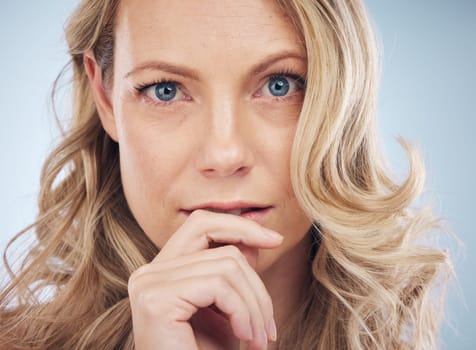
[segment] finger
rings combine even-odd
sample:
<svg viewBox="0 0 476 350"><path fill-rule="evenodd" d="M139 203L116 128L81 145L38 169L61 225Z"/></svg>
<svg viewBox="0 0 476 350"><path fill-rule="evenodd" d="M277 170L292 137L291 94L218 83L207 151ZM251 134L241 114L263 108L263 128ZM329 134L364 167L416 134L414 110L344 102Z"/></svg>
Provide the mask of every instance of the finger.
<svg viewBox="0 0 476 350"><path fill-rule="evenodd" d="M270 325L274 322L272 301L263 283L257 274L249 265L239 250L233 246L225 246L219 248L211 249L178 259L166 261L159 264L150 264L140 272L143 288L147 288L156 281L165 281L178 280L195 276L202 276L214 273L221 276L229 282L238 292L245 301L250 310L253 329L254 338L261 337L265 334L268 340L273 341L276 339L275 331L270 329Z"/></svg>
<svg viewBox="0 0 476 350"><path fill-rule="evenodd" d="M210 248L210 242L229 244L242 244L246 246L257 248L274 248L282 244L283 236L272 230L265 228L253 221L234 215L222 213L216 213L203 210L196 210L189 216L185 222L172 236L161 250L154 261L158 261L189 254Z"/></svg>
<svg viewBox="0 0 476 350"><path fill-rule="evenodd" d="M239 293L227 281L220 276L214 275L205 275L201 276L195 276L173 281L155 283L147 288L131 288L131 304L133 311L133 318L143 320L140 325L150 328L152 323L157 329L157 322L148 322L155 320L160 320L165 323L179 327L188 323L191 318L199 309L214 305L229 319L234 335L240 339L247 342L252 340L253 332L251 325L251 317L248 306Z"/></svg>
<svg viewBox="0 0 476 350"><path fill-rule="evenodd" d="M213 264L210 271L216 270L220 265L219 260L226 257L235 259L236 263L240 265L243 273L247 279L250 289L255 295L264 316L268 330L269 340L274 341L276 337L275 334L275 329L271 329L274 322L274 314L272 300L263 282L254 269L250 265L244 257L241 251L233 245L227 245L221 247L215 248L184 256L179 259L168 260L155 264L144 265L142 268L144 274L148 274L147 278L154 279L156 274L183 266L191 275L196 271L194 267L202 261L212 260ZM175 278L171 274L168 278Z"/></svg>

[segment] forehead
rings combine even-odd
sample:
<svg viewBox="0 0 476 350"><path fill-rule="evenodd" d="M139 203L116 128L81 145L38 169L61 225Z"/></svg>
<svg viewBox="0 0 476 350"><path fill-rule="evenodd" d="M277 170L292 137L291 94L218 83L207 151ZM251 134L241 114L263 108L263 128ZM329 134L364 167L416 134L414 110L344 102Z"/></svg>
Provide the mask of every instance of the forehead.
<svg viewBox="0 0 476 350"><path fill-rule="evenodd" d="M182 0L178 1L152 0L123 0L118 11L116 21L116 52L137 62L158 55L164 56L170 60L188 58L200 63L202 58L218 60L226 59L231 55L239 55L242 59L255 57L258 51L274 53L281 50L296 51L304 55L305 51L299 36L291 21L274 0Z"/></svg>

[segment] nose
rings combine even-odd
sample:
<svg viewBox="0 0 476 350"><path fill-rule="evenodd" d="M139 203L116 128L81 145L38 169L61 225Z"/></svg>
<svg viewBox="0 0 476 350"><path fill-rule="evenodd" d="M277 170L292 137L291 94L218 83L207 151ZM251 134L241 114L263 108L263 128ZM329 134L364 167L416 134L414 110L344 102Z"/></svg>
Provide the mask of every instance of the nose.
<svg viewBox="0 0 476 350"><path fill-rule="evenodd" d="M254 160L252 146L251 144L255 131L249 120L240 109L237 105L230 102L223 102L211 107L208 112L203 125L203 135L197 159L197 168L201 174L208 178L221 178L235 176L244 176L251 170Z"/></svg>

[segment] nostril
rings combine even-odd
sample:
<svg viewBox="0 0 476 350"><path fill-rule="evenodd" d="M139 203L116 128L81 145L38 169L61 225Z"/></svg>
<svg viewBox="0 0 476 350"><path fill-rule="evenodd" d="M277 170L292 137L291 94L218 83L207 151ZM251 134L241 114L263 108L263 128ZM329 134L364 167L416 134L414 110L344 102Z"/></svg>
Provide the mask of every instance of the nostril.
<svg viewBox="0 0 476 350"><path fill-rule="evenodd" d="M243 176L247 174L248 174L251 169L251 167L247 166L241 166L237 167L229 166L228 167L224 166L217 166L201 170L203 174L208 177L218 177L239 176Z"/></svg>
<svg viewBox="0 0 476 350"><path fill-rule="evenodd" d="M245 166L240 167L239 169L237 169L236 173L239 174L244 174L248 172L250 168Z"/></svg>

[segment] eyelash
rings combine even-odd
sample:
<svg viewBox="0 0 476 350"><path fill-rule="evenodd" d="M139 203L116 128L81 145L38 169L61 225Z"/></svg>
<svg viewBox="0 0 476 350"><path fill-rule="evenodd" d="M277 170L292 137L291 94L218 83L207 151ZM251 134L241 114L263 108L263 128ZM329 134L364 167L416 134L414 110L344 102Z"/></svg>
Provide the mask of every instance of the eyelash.
<svg viewBox="0 0 476 350"><path fill-rule="evenodd" d="M302 76L301 75L296 73L292 70L288 69L283 69L269 75L267 77L268 80L274 77L284 76L289 78L299 83L300 87L300 88L304 88L306 79Z"/></svg>
<svg viewBox="0 0 476 350"><path fill-rule="evenodd" d="M180 85L178 82L168 79L159 79L148 83L143 83L138 85L134 87L135 92L138 96L143 98L146 102L151 104L155 106L167 106L177 101L153 101L149 98L146 96L145 91L150 88L156 85L163 83L173 83L177 85L180 90Z"/></svg>
<svg viewBox="0 0 476 350"><path fill-rule="evenodd" d="M173 80L167 79L159 79L151 82L145 83L140 84L134 87L135 93L139 96L143 98L146 102L151 104L155 106L159 106L164 107L178 101L170 100L172 101L153 101L145 95L145 91L150 88L156 85L163 83L172 83L176 84L179 90L183 92L181 88L179 83ZM305 77L295 73L294 71L286 69L280 70L270 74L266 77L266 81L261 88L263 88L271 79L279 77L285 77L296 83L299 91L305 90L306 86L306 81ZM293 96L294 94L283 96L274 96L273 99L280 101L285 100Z"/></svg>
<svg viewBox="0 0 476 350"><path fill-rule="evenodd" d="M285 77L297 84L297 87L298 91L302 91L306 89L306 79L305 77L295 73L295 72L289 69L283 69L285 70L280 70L267 76L266 78L266 82L261 86L263 87L267 84L268 84L271 79L279 77ZM295 94L290 94L292 95L280 96L274 96L273 98L280 101L285 100L293 96Z"/></svg>

